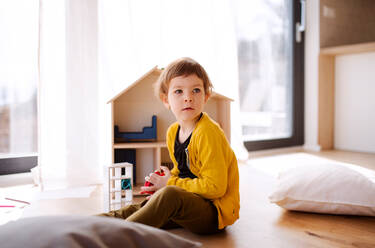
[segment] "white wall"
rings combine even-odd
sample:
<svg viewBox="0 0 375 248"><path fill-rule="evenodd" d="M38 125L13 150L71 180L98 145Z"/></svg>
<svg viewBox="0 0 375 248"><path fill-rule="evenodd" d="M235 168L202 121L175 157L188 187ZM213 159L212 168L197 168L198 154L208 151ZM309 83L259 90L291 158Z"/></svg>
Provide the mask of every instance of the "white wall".
<svg viewBox="0 0 375 248"><path fill-rule="evenodd" d="M338 149L365 152L375 152L375 52L358 54L337 56L335 64L336 68L335 75L335 106L334 147Z"/></svg>
<svg viewBox="0 0 375 248"><path fill-rule="evenodd" d="M306 21L305 44L305 140L304 149L317 151L320 150L317 139L318 135L318 57L320 48L319 44L320 40L319 29L319 1L306 1Z"/></svg>

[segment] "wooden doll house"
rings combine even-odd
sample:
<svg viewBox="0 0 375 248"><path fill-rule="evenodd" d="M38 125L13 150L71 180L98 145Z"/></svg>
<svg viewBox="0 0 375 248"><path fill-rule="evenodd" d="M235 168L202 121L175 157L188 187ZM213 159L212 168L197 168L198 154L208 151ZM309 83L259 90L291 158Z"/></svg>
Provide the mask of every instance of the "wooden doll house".
<svg viewBox="0 0 375 248"><path fill-rule="evenodd" d="M176 121L174 116L154 94L153 85L161 74L162 70L154 67L131 85L120 92L109 101L112 111L112 163L128 162L134 164L133 177L134 182L139 185L144 183L144 177L159 167L162 163L171 164L165 141L166 132L170 124ZM204 109L215 121L219 123L230 142L230 103L232 99L213 92ZM122 132L140 134L145 127L150 126L149 129L154 127L154 116L156 116L156 137L148 140L141 139L138 141L133 139L130 141L124 140L123 142L115 137L115 132L120 133ZM131 154L128 158L120 154Z"/></svg>

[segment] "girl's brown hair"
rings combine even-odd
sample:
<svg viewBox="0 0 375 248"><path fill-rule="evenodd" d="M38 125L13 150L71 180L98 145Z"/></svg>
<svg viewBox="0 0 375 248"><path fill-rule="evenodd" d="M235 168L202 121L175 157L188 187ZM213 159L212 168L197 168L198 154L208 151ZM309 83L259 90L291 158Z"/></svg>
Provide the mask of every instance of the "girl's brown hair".
<svg viewBox="0 0 375 248"><path fill-rule="evenodd" d="M176 77L183 76L188 76L194 74L203 81L203 86L205 91L205 95L210 95L213 87L211 82L205 70L199 63L192 59L187 57L183 57L174 61L167 66L163 71L158 79L154 85L155 95L161 99L168 94L168 90L169 84L172 79Z"/></svg>

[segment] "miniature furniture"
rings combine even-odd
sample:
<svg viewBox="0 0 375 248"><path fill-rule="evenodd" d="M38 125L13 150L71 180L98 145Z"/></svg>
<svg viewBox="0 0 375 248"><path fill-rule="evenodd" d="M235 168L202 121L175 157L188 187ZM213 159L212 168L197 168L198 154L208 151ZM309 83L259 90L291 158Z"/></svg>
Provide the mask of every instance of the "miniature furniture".
<svg viewBox="0 0 375 248"><path fill-rule="evenodd" d="M153 85L161 74L162 70L154 67L133 83L129 84L120 92L107 102L111 104L112 118L112 163L118 163L117 159L122 151L126 152L129 149L136 149L135 162L137 166L136 174L134 178L139 186L145 183L144 177L154 170L158 169L161 164L170 164L171 162L167 149L165 139L167 128L176 120L173 115L154 94ZM213 92L204 109L221 127L226 135L229 142L230 140L230 105L231 99L217 93ZM156 138L151 141L143 142L134 142L134 140L130 142L119 141L115 138L118 133L114 130L116 125L121 132L126 132L133 133L142 132L142 128L149 126L150 120L150 116L157 116L156 123ZM137 194L134 189L132 194ZM121 161L130 162L126 159ZM154 127L154 122L151 126Z"/></svg>
<svg viewBox="0 0 375 248"><path fill-rule="evenodd" d="M133 187L133 165L129 163L125 162L126 163L115 163L108 166L108 204L109 202L108 211L116 210L124 206L128 201L128 203L132 201L133 193L132 191ZM125 173L121 172L124 170Z"/></svg>
<svg viewBox="0 0 375 248"><path fill-rule="evenodd" d="M157 118L154 114L152 117L152 123L151 127L144 127L142 132L121 132L120 133L119 128L116 124L114 127L114 131L115 141L118 142L140 141L144 140L149 141L156 141L157 134L156 129L156 124Z"/></svg>

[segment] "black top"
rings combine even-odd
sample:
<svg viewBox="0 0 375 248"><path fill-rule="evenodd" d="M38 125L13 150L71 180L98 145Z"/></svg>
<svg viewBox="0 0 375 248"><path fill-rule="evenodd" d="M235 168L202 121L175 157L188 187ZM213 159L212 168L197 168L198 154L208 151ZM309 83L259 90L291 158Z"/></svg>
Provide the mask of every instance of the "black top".
<svg viewBox="0 0 375 248"><path fill-rule="evenodd" d="M192 134L186 139L186 141L181 144L178 139L179 135L180 127L179 125L177 132L175 140L174 151L174 155L178 164L178 168L180 172L178 176L181 178L189 178L193 179L198 177L190 171L189 157L189 153L187 148L190 142L190 141ZM202 112L199 118L199 120L202 116L203 114Z"/></svg>

